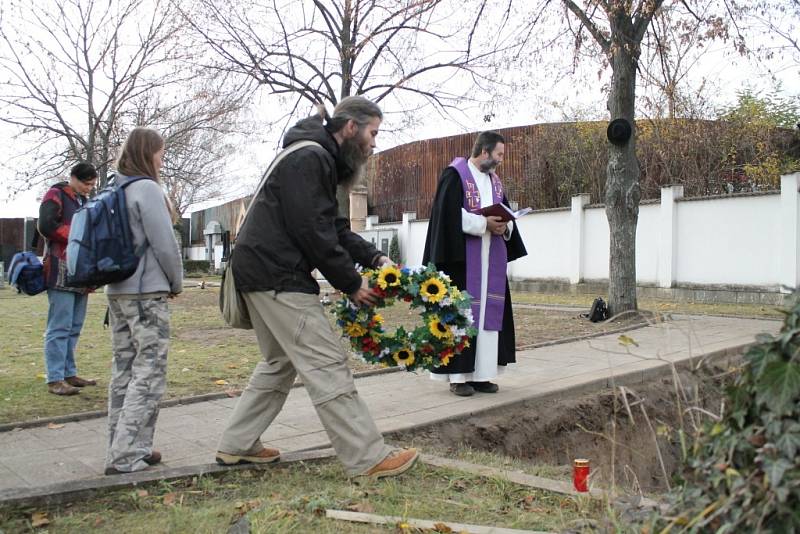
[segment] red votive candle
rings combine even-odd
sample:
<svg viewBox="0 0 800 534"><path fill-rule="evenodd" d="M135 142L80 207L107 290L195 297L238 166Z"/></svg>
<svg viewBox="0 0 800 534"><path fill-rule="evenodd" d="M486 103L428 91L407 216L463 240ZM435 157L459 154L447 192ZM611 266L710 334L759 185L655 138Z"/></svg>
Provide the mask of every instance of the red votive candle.
<svg viewBox="0 0 800 534"><path fill-rule="evenodd" d="M574 459L573 480L575 490L579 492L588 492L588 478L590 471L589 459Z"/></svg>

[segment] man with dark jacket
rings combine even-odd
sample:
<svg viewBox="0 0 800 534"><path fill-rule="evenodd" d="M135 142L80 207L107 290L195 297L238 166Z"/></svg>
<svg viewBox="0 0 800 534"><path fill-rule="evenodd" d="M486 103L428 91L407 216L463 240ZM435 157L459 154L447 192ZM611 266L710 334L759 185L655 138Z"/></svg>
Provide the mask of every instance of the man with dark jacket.
<svg viewBox="0 0 800 534"><path fill-rule="evenodd" d="M368 242L350 230L348 219L338 214L337 185L348 189L358 178L374 148L382 117L379 107L363 97L343 98L325 124L321 115L299 121L284 137L284 149L298 141L315 142L287 154L274 168L264 186L253 198L251 210L240 230L231 258L231 267L237 288L243 293L264 360L257 364L220 440L216 458L220 464L267 463L279 460L279 450L264 447L259 439L280 411L298 373L348 475L380 477L399 474L411 467L419 454L415 449L391 450L385 443L364 402L359 398L345 354L319 302L319 287L311 272L316 268L337 289L350 296L355 305L374 305L376 297L353 264L376 267L391 261Z"/></svg>
<svg viewBox="0 0 800 534"><path fill-rule="evenodd" d="M79 163L72 167L69 181L57 183L48 190L41 202L38 223L38 231L45 238L44 269L49 305L44 347L48 392L58 395L73 395L78 393L83 386L95 386L97 381L78 377L75 360L75 350L85 318L88 298L86 288L66 287L66 248L73 214L85 203L97 180L97 173L94 167L87 163Z"/></svg>

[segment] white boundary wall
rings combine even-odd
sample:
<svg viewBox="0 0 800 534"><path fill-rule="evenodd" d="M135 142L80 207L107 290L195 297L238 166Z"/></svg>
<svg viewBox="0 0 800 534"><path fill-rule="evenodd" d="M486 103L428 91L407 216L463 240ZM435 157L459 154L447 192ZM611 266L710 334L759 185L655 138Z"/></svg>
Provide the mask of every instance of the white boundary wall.
<svg viewBox="0 0 800 534"><path fill-rule="evenodd" d="M636 239L637 283L661 287L722 285L756 287L777 291L800 285L800 172L781 177L781 193L683 199L683 186L663 187L660 202L641 204ZM554 279L575 282L607 279L609 271L609 230L604 207L587 206L588 195L579 195L573 198L571 208L532 212L517 221L529 255L509 264L509 275L512 280ZM366 231L390 228L397 231L403 260L407 265L417 265L421 262L428 221L415 219L415 213L405 213L401 223L377 224L377 217L368 217Z"/></svg>

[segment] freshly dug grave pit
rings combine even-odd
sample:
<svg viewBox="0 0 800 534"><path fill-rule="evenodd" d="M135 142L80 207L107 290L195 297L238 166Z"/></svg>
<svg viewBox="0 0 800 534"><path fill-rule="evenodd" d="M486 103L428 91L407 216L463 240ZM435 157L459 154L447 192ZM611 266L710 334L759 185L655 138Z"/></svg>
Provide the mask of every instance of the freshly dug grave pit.
<svg viewBox="0 0 800 534"><path fill-rule="evenodd" d="M731 357L706 363L693 370L682 369L642 383L624 387L628 408L619 387L569 398L553 398L502 407L464 418L388 436L393 441L446 452L465 447L525 459L536 465L563 466L562 472L570 473L573 460L579 458L590 459L593 483L608 487L613 477L620 488L632 491L659 492L667 489L665 474L670 483L681 467L682 453L680 429L686 434L686 446L691 448L691 437L702 424L710 419L709 413L718 415L722 407L725 386L733 380L740 357ZM659 450L663 461L663 470L659 459Z"/></svg>

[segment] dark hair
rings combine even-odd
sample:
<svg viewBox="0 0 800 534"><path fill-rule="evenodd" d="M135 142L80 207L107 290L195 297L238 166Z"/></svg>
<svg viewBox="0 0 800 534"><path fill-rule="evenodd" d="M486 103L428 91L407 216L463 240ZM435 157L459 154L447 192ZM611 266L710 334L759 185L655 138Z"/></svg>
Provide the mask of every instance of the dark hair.
<svg viewBox="0 0 800 534"><path fill-rule="evenodd" d="M323 118L327 118L326 128L332 133L338 132L346 125L349 120L353 120L359 127L363 127L376 117L382 119L383 115L378 105L364 97L360 96L350 96L342 99L335 108L333 113L333 117L329 117L323 106L320 106L319 111Z"/></svg>
<svg viewBox="0 0 800 534"><path fill-rule="evenodd" d="M164 145L164 141L161 135L153 129L137 127L130 132L123 146L117 162L117 170L125 176L148 176L160 183L159 170L153 165L153 157Z"/></svg>
<svg viewBox="0 0 800 534"><path fill-rule="evenodd" d="M98 174L94 166L90 164L85 162L81 162L73 166L70 171L70 176L73 176L82 182L88 182L92 180L97 179Z"/></svg>
<svg viewBox="0 0 800 534"><path fill-rule="evenodd" d="M476 157L480 156L484 150L490 155L498 143L505 143L503 136L493 131L484 131L479 134L473 147L471 156Z"/></svg>

